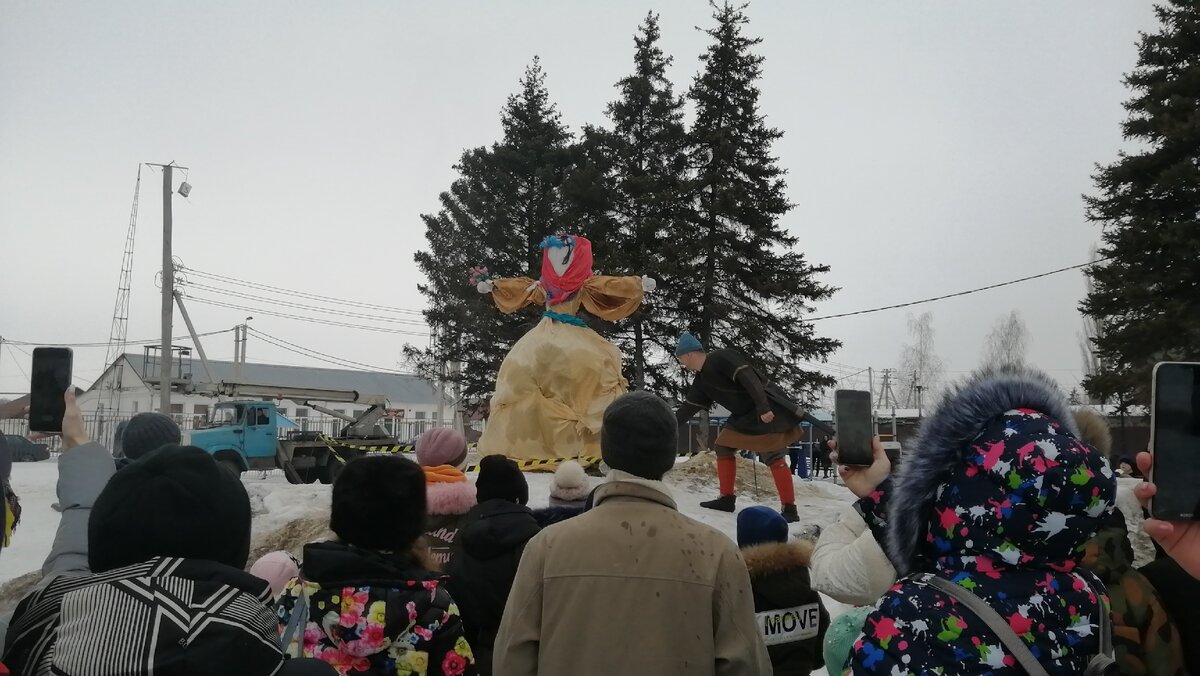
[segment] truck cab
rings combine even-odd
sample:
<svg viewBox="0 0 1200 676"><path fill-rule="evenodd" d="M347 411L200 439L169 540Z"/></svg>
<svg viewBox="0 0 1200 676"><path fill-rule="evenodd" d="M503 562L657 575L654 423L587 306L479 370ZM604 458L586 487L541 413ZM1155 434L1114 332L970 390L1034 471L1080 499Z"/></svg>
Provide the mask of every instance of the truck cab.
<svg viewBox="0 0 1200 676"><path fill-rule="evenodd" d="M217 461L237 474L249 469L271 469L276 467L278 430L280 426L280 414L274 403L259 401L230 401L216 404L212 409L205 428L191 432L191 444L211 453Z"/></svg>

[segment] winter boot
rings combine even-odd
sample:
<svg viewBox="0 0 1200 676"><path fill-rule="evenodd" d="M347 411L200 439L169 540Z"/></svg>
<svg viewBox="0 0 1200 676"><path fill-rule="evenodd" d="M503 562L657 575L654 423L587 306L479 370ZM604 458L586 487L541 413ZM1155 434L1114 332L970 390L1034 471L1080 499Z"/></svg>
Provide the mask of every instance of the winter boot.
<svg viewBox="0 0 1200 676"><path fill-rule="evenodd" d="M780 513L788 523L794 523L800 520L799 519L797 509L795 504L784 504Z"/></svg>
<svg viewBox="0 0 1200 676"><path fill-rule="evenodd" d="M735 511L735 507L736 495L722 495L716 499L699 503L700 506L709 509L731 513Z"/></svg>

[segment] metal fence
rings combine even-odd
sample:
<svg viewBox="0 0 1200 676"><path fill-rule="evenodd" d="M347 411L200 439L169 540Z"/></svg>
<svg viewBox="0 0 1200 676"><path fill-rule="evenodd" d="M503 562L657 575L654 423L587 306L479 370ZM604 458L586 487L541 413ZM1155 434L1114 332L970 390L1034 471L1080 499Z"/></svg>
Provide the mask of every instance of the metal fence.
<svg viewBox="0 0 1200 676"><path fill-rule="evenodd" d="M117 415L91 412L83 415L89 438L110 449L114 447L114 434L119 425L133 417L133 413ZM437 427L446 426L434 420L407 420L388 418L379 423L385 434L405 443L410 443L426 431ZM331 417L296 418L299 430L319 433L334 437L339 436L348 423ZM203 415L173 414L172 418L180 426L185 442L191 431L204 428L206 421ZM26 420L0 420L0 433L27 437L30 431ZM55 436L42 439L37 442L47 445L52 452L57 452L61 445L61 439ZM278 433L285 438L295 428L281 427Z"/></svg>

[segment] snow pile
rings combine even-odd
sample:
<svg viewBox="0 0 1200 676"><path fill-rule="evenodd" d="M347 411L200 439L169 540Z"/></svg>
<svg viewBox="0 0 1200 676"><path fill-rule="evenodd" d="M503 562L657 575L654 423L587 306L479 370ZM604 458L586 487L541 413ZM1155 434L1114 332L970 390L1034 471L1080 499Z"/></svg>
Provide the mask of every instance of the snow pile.
<svg viewBox="0 0 1200 676"><path fill-rule="evenodd" d="M675 484L688 490L711 491L717 484L716 453L704 452L676 465L669 476ZM739 495L757 495L761 497L774 498L777 494L771 472L765 464L736 455L737 470L735 489Z"/></svg>

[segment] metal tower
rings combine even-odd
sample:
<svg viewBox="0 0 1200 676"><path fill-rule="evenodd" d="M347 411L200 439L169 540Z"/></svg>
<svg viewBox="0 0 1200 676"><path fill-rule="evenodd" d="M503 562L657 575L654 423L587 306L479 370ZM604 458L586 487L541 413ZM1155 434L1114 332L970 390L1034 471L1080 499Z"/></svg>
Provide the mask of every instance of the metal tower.
<svg viewBox="0 0 1200 676"><path fill-rule="evenodd" d="M120 276L114 308L109 341L105 363L105 368L111 366L126 350L129 303L140 185L141 164L139 164L123 257ZM105 392L104 411L110 416L120 415L123 373L117 372Z"/></svg>

